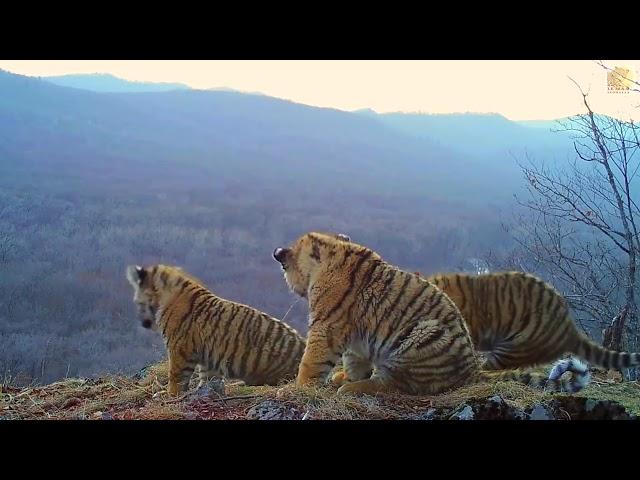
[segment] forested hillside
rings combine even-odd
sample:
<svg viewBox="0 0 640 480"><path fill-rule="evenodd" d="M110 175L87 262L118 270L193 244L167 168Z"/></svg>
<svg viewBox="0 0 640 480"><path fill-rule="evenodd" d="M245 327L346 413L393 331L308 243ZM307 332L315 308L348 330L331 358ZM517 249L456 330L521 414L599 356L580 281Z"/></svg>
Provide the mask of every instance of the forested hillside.
<svg viewBox="0 0 640 480"><path fill-rule="evenodd" d="M569 144L556 143L552 133L503 120L487 124L481 155L469 154L478 138L469 131L469 122L483 125L483 117L442 118L441 126L401 128L382 116L311 107L265 96L226 91L175 90L156 92L101 93L56 85L45 80L0 72L0 374L10 375L18 383L55 380L67 376L89 376L107 372L133 372L165 355L160 338L139 328L125 271L126 264L176 263L204 280L220 296L249 304L280 318L297 299L290 293L270 252L308 230L340 231L378 251L386 260L413 271L473 270L474 260L509 243L509 237L499 226L523 182L513 156L535 148L546 134L558 151L537 152L552 159L565 156ZM306 304L299 300L285 319L301 331L306 332ZM501 130L520 132L504 149Z"/></svg>

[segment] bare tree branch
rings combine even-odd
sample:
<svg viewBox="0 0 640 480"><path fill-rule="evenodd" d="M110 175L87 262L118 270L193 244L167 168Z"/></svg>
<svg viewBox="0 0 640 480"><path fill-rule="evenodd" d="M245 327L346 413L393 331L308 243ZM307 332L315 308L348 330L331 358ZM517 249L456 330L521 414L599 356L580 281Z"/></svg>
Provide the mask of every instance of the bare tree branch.
<svg viewBox="0 0 640 480"><path fill-rule="evenodd" d="M563 293L575 313L578 324L590 334L604 332L606 341L620 349L638 350L638 312L636 301L638 254L640 250L640 233L636 216L640 214L634 180L640 167L638 124L594 113L589 103L588 93L570 76L582 96L585 113L560 122L560 130L573 136L575 159L567 163L546 165L526 157L527 162L517 161L527 182L528 199L515 198L525 212L517 219L512 236L520 252L512 255L518 264L542 271Z"/></svg>

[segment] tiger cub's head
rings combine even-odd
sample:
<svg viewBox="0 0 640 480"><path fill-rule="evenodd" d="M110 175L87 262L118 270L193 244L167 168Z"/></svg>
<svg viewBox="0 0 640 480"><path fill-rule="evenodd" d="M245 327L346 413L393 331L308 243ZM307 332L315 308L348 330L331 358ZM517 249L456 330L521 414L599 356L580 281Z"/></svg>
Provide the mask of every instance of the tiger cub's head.
<svg viewBox="0 0 640 480"><path fill-rule="evenodd" d="M133 266L128 266L126 270L126 277L134 289L134 301L137 306L139 319L144 328L155 330L159 330L157 313L160 308L174 300L180 293L184 291L187 284L196 285L210 292L210 291L202 281L176 266L158 264L149 267Z"/></svg>
<svg viewBox="0 0 640 480"><path fill-rule="evenodd" d="M326 264L338 256L342 256L348 245L352 245L350 237L344 234L333 234L312 232L303 235L296 240L291 247L279 247L274 250L273 255L274 259L280 263L286 281L290 289L295 293L303 297L307 297L307 292L312 279L322 264Z"/></svg>
<svg viewBox="0 0 640 480"><path fill-rule="evenodd" d="M156 329L156 313L160 305L160 295L154 284L154 274L157 269L129 265L126 270L126 277L134 289L134 296L133 300L136 305L139 319L143 327L149 329Z"/></svg>

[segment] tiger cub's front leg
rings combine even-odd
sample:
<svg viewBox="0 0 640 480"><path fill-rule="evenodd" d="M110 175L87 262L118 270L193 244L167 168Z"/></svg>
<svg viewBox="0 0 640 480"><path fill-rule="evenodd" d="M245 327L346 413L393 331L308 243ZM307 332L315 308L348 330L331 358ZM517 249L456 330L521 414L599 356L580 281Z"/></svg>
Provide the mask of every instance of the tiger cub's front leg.
<svg viewBox="0 0 640 480"><path fill-rule="evenodd" d="M296 382L298 386L307 384L323 382L334 367L339 359L344 345L343 335L336 333L333 329L323 326L311 327L309 332L305 350L299 366Z"/></svg>
<svg viewBox="0 0 640 480"><path fill-rule="evenodd" d="M174 353L169 353L169 376L168 391L169 395L175 396L179 393L184 392L188 387L189 382L195 366L191 363L185 360L180 354Z"/></svg>

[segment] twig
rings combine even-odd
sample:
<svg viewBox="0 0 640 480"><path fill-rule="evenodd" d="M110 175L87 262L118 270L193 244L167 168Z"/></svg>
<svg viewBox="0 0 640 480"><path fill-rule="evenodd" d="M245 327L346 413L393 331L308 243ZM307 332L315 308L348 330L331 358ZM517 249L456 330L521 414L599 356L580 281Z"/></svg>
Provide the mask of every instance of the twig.
<svg viewBox="0 0 640 480"><path fill-rule="evenodd" d="M16 395L15 398L19 398L26 395L28 396L28 395L34 390L30 388Z"/></svg>
<svg viewBox="0 0 640 480"><path fill-rule="evenodd" d="M607 386L612 384L612 382L606 382L595 380L592 379L591 382L592 385Z"/></svg>
<svg viewBox="0 0 640 480"><path fill-rule="evenodd" d="M245 395L243 396L222 397L215 399L209 399L210 402L221 402L219 401L225 402L228 400L243 399L256 398L260 395ZM186 399L189 395L189 393L185 393L178 398L171 400L167 400L162 403L166 404L172 404L181 402Z"/></svg>
<svg viewBox="0 0 640 480"><path fill-rule="evenodd" d="M289 308L281 320L281 321L285 322L284 321L291 310L298 302L300 299L299 297Z"/></svg>
<svg viewBox="0 0 640 480"><path fill-rule="evenodd" d="M566 415L568 420L571 420L571 416L567 411L562 408L559 408L559 411Z"/></svg>
<svg viewBox="0 0 640 480"><path fill-rule="evenodd" d="M188 397L189 392L185 392L179 397L174 399L164 400L164 401L160 398L159 400L164 404L172 404L181 402L186 399L187 395ZM157 392L156 395L160 394L158 393L164 393L162 392Z"/></svg>
<svg viewBox="0 0 640 480"><path fill-rule="evenodd" d="M224 397L222 397L218 399L212 399L211 402L226 401L228 400L243 399L257 398L261 396L258 395L246 395L242 396Z"/></svg>
<svg viewBox="0 0 640 480"><path fill-rule="evenodd" d="M41 412L45 413L46 416L50 418L51 416L48 411L43 408L40 404L36 403L32 397L27 393L27 395L26 395L32 403L34 408L35 407L38 408Z"/></svg>
<svg viewBox="0 0 640 480"><path fill-rule="evenodd" d="M212 393L214 393L218 396L218 400L223 402L224 405L227 406L227 404L223 395L215 391Z"/></svg>

